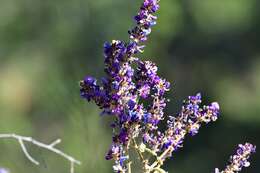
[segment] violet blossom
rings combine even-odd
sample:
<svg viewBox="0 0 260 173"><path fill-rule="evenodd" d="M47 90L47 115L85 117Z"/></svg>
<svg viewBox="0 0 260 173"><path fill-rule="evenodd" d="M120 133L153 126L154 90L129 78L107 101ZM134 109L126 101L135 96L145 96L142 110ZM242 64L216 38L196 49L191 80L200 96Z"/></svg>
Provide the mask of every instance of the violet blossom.
<svg viewBox="0 0 260 173"><path fill-rule="evenodd" d="M248 167L250 166L250 162L248 160L251 154L256 152L256 146L253 145L249 143L245 143L244 145L240 144L238 145L238 149L236 150L236 154L230 157L230 163L223 171L219 171L219 169L217 168L215 169L215 173L236 173L242 170L243 167Z"/></svg>
<svg viewBox="0 0 260 173"><path fill-rule="evenodd" d="M143 172L148 173L158 171L165 171L161 168L165 159L172 156L173 152L182 147L186 135L196 135L202 124L216 121L219 115L220 108L218 103L214 102L206 106L200 106L202 101L200 92L194 96L190 96L183 103L180 113L176 116L166 116L164 110L168 102L168 98L165 98L165 93L170 90L170 83L165 79L159 76L157 72L158 68L154 62L148 61L143 61L135 56L139 53L142 53L144 49L144 42L147 40L152 28L156 23L157 18L154 14L159 8L158 0L144 0L138 13L134 18L136 22L136 26L128 32L130 36L129 42L125 42L118 40L113 40L111 43L107 42L104 45L104 60L106 76L102 78L100 83L93 77L89 76L85 77L80 83L80 93L82 97L88 101L94 101L102 110L102 114L112 115L116 119L111 125L114 133L111 146L106 155L106 159L115 161L113 168L116 173L124 173L131 170L131 159L128 152L132 149L137 152L143 165ZM167 119L167 129L162 133L159 129L159 124L163 119ZM144 157L144 153L150 154L156 158L155 161ZM252 153L247 153L247 157Z"/></svg>

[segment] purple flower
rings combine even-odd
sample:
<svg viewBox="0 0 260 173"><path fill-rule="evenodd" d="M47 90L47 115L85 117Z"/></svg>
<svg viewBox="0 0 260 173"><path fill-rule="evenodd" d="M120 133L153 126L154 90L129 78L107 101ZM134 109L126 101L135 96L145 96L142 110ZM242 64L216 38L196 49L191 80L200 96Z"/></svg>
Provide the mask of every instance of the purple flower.
<svg viewBox="0 0 260 173"><path fill-rule="evenodd" d="M153 13L157 11L159 9L158 0L145 0L142 7L143 8L151 11L151 13Z"/></svg>
<svg viewBox="0 0 260 173"><path fill-rule="evenodd" d="M141 159L143 152L147 152L156 157L154 163L150 165L148 159L141 162L145 164L144 169L147 169L146 173L157 172L153 168L160 170L165 159L171 157L173 153L183 146L184 138L189 134L192 136L196 135L203 123L208 123L217 120L220 108L218 103L214 102L206 106L201 106L201 94L199 93L193 96L189 96L184 102L180 112L176 117L168 116L167 129L163 132L159 131L159 123L166 118L164 110L169 102L165 97L165 93L170 90L170 82L158 75L158 68L154 62L148 61L143 61L135 56L138 53L142 53L145 46L141 44L148 39L152 26L156 24L157 17L153 15L159 8L158 0L144 0L138 13L135 17L136 25L129 32L130 38L129 42L125 42L118 40L104 43L104 69L106 76L101 78L100 85L96 79L90 76L85 77L80 83L80 95L88 101L92 101L96 103L102 111L102 115L107 114L113 117L115 121L110 125L113 130L112 144L106 155L107 160L113 159L115 163L113 167L114 171L118 173L126 173L127 169L127 163L130 163L128 154L131 146L137 151ZM249 166L248 157L256 148L248 143L244 145L240 145L236 155L232 156L231 161L231 166L237 166L232 170L239 170L243 167ZM142 143L138 140L142 137ZM222 173L232 173L227 171ZM139 145L136 141L140 142Z"/></svg>
<svg viewBox="0 0 260 173"><path fill-rule="evenodd" d="M120 147L116 145L112 145L106 156L107 161L108 160L112 160L110 159L115 158L117 160L120 156L121 151Z"/></svg>
<svg viewBox="0 0 260 173"><path fill-rule="evenodd" d="M150 92L150 88L151 89L149 85L148 84L145 84L138 86L138 89L140 97L144 98L145 99L149 96Z"/></svg>
<svg viewBox="0 0 260 173"><path fill-rule="evenodd" d="M237 148L236 154L230 157L230 164L224 169L226 170L221 171L220 172L218 168L215 169L215 173L236 173L242 170L243 167L248 167L250 166L250 162L248 160L251 154L255 153L256 151L256 146L253 145L249 143L245 143L244 145L240 144L238 146L238 150Z"/></svg>
<svg viewBox="0 0 260 173"><path fill-rule="evenodd" d="M187 134L191 134L193 136L197 134L199 129L200 128L202 123L207 123L211 121L215 121L219 112L219 107L217 103L215 102L211 104L209 105L211 106L205 106L202 108L200 108L201 98L201 94L199 93L194 96L190 96L189 95L188 100L184 101L184 106L183 104L182 109L178 116L176 117L169 116L169 120L167 121L168 127L168 128L165 133L164 138L161 142L161 145L157 147L160 148L160 147L165 150L169 148L171 146L171 150L166 157L170 157L172 155L171 153L181 147L185 137Z"/></svg>
<svg viewBox="0 0 260 173"><path fill-rule="evenodd" d="M159 8L159 5L157 0L144 0L139 12L134 18L136 20L137 24L137 26L133 28L133 29L129 31L130 37L130 38L132 41L137 43L146 41L147 40L147 36L151 33L151 27L156 24L156 21L157 17L153 15Z"/></svg>

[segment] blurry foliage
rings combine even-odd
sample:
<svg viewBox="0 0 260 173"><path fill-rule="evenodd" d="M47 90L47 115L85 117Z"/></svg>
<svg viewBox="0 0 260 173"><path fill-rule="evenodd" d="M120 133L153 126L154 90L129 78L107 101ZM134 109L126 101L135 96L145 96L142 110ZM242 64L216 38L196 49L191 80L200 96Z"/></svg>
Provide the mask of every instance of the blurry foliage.
<svg viewBox="0 0 260 173"><path fill-rule="evenodd" d="M58 137L63 139L63 143L59 147L83 162L82 166L76 168L76 172L111 172L111 163L104 160L104 155L110 144L111 131L109 127L108 118L99 116L99 111L95 105L87 103L79 97L78 82L84 75L91 74L99 77L103 74L103 57L102 48L103 42L113 39L122 39L127 40L127 30L135 24L132 18L138 10L141 0L73 0L44 0L1 0L0 9L0 133L13 132L24 135L32 136L37 139L48 142ZM180 150L166 165L175 173L202 172L210 172L216 167L223 167L236 144L248 141L259 144L260 122L260 76L259 46L260 42L260 21L259 0L161 0L158 23L154 28L144 54L139 56L145 59L151 59L159 65L159 72L174 84L169 97L172 101L167 110L168 114L176 113L180 108L181 100L187 96L196 92L202 92L205 102L218 100L222 108L221 117L219 121L206 127L194 138L188 138L185 142L185 148ZM41 172L50 172L61 173L68 172L69 165L62 158L34 147L30 146L32 154L38 158L43 164L39 168L32 164L24 157L17 143L13 141L1 140L0 145L0 165L9 168L12 173ZM253 173L259 172L260 168L256 163L260 161L259 155L255 154L252 158L252 166L243 172Z"/></svg>
<svg viewBox="0 0 260 173"><path fill-rule="evenodd" d="M254 0L220 0L216 1L210 0L192 0L190 6L192 10L192 13L198 26L203 32L208 33L217 32L215 33L222 32L228 32L235 33L240 32L250 27L252 21L252 17L257 7L254 4Z"/></svg>
<svg viewBox="0 0 260 173"><path fill-rule="evenodd" d="M219 85L217 85L216 89L218 93L219 100L222 104L223 109L232 120L241 121L240 123L248 123L251 125L258 126L260 122L260 115L259 117L260 108L259 104L260 92L259 87L260 89L260 61L258 60L251 66L252 68L248 72L242 75L235 75L226 78L221 81Z"/></svg>

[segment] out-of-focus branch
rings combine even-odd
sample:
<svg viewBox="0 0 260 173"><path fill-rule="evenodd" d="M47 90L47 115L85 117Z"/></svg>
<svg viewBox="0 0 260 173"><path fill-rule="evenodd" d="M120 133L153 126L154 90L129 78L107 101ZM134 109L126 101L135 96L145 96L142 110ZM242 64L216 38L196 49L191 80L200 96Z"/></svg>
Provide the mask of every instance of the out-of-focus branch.
<svg viewBox="0 0 260 173"><path fill-rule="evenodd" d="M81 165L80 164L82 163L71 156L67 154L56 148L54 147L62 141L59 139L58 139L53 142L49 144L45 144L36 140L31 137L27 137L14 134L0 134L0 138L11 138L16 139L19 143L21 147L22 150L27 158L33 163L37 165L41 164L33 158L29 153L24 143L24 142L28 142L33 144L41 148L43 148L53 152L61 156L70 162L70 173L74 173L74 168L75 164Z"/></svg>

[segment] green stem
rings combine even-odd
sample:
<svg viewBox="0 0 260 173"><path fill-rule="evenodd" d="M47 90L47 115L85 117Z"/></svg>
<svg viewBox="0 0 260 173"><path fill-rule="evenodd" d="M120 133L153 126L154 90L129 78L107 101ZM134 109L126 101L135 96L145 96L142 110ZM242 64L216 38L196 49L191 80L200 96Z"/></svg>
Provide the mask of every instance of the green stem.
<svg viewBox="0 0 260 173"><path fill-rule="evenodd" d="M135 139L133 139L134 145L134 147L140 158L142 162L144 162L144 158L142 154L139 149L139 148Z"/></svg>
<svg viewBox="0 0 260 173"><path fill-rule="evenodd" d="M128 162L127 166L128 168L128 173L131 173L131 166L132 162Z"/></svg>
<svg viewBox="0 0 260 173"><path fill-rule="evenodd" d="M158 167L157 167L152 170L154 170L160 173L166 173L166 171Z"/></svg>

